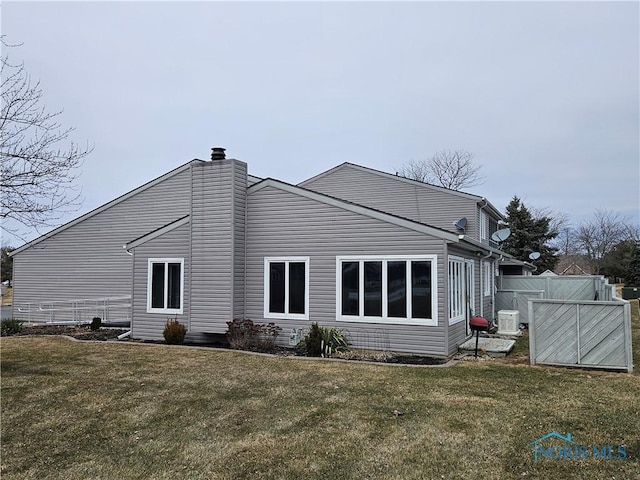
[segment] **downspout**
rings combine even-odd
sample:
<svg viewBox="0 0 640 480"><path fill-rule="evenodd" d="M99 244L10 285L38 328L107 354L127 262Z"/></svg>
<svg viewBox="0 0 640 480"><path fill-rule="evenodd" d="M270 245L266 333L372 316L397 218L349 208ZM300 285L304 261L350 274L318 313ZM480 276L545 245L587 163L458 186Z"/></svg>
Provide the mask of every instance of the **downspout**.
<svg viewBox="0 0 640 480"><path fill-rule="evenodd" d="M484 294L483 275L484 271L483 264L485 260L493 256L493 252L489 252L489 254L481 258L480 265L481 270L480 275L480 289L481 293L480 312L480 317L486 318L484 314L484 300L485 296ZM478 232L478 240L482 243L481 233L480 229L480 225L483 211L488 205L488 200L484 197L482 197L482 203L479 207ZM493 306L494 304L494 289L492 289L491 296L491 300ZM487 222L487 237L488 237L489 226ZM489 243L489 238L487 238L487 245Z"/></svg>
<svg viewBox="0 0 640 480"><path fill-rule="evenodd" d="M485 260L492 257L493 253L489 251L489 254L480 258L480 292L481 296L480 307L480 316L484 318L484 300L485 296L484 291L484 270L483 265Z"/></svg>
<svg viewBox="0 0 640 480"><path fill-rule="evenodd" d="M497 276L495 273L495 263L494 263L492 275L493 279L493 287L491 290L491 294L492 316L492 322L494 322L494 324L496 319L495 302L496 281ZM500 255L498 262L502 261L504 257L503 255ZM499 269L499 264L498 266L498 271Z"/></svg>
<svg viewBox="0 0 640 480"><path fill-rule="evenodd" d="M449 274L448 263L449 251L447 242L443 238L443 250L444 254L443 263L443 270L445 273L443 281L443 294L441 299L446 313L443 319L445 327L445 349L444 354L448 356L449 354L449 326L450 308L448 300L449 296L448 286L449 284Z"/></svg>
<svg viewBox="0 0 640 480"><path fill-rule="evenodd" d="M132 259L133 264L132 269L131 295L131 302L130 329L126 332L118 336L117 339L120 340L130 336L132 331L133 312L133 308L134 302L133 303L134 282L135 274L134 276L135 263L135 259L136 258ZM122 246L124 247L125 253L131 256L135 255L129 250L126 245L126 244Z"/></svg>

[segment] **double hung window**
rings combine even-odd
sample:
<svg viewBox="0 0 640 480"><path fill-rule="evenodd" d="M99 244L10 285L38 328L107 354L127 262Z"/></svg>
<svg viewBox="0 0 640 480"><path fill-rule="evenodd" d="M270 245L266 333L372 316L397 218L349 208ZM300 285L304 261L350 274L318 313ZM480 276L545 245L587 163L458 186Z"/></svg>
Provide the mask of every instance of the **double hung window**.
<svg viewBox="0 0 640 480"><path fill-rule="evenodd" d="M270 257L264 259L264 318L274 318L308 319L309 309L309 257Z"/></svg>
<svg viewBox="0 0 640 480"><path fill-rule="evenodd" d="M184 267L184 258L149 258L148 263L147 306L147 312L155 313L183 314Z"/></svg>

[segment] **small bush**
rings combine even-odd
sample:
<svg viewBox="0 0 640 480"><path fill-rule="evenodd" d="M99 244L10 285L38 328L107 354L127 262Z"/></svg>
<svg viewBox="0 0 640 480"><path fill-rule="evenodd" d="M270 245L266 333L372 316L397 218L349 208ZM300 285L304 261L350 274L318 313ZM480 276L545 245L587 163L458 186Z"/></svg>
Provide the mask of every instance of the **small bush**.
<svg viewBox="0 0 640 480"><path fill-rule="evenodd" d="M321 356L322 352L322 331L317 323L312 323L308 333L300 343L301 343L300 347L307 356L313 356L317 357Z"/></svg>
<svg viewBox="0 0 640 480"><path fill-rule="evenodd" d="M276 345L276 340L281 330L281 328L273 323L265 324L254 324L252 320L248 319L234 319L233 321L227 322L228 328L226 335L232 349L249 350L272 351Z"/></svg>
<svg viewBox="0 0 640 480"><path fill-rule="evenodd" d="M281 330L281 327L277 326L272 321L268 324L264 325L258 325L259 329L258 340L257 348L263 351L273 351L276 347L276 340Z"/></svg>
<svg viewBox="0 0 640 480"><path fill-rule="evenodd" d="M316 323L312 323L308 333L297 346L298 352L308 356L323 357L330 357L335 353L347 350L348 342L343 331L332 327L321 327Z"/></svg>
<svg viewBox="0 0 640 480"><path fill-rule="evenodd" d="M228 330L226 334L228 340L231 348L236 349L244 350L255 344L255 340L258 333L258 326L254 324L252 320L248 319L241 319L237 318L230 322L226 322L228 326Z"/></svg>
<svg viewBox="0 0 640 480"><path fill-rule="evenodd" d="M187 331L186 327L182 324L178 322L177 318L175 319L168 319L165 325L163 333L165 340L168 344L182 344L184 340Z"/></svg>
<svg viewBox="0 0 640 480"><path fill-rule="evenodd" d="M92 321L90 325L90 329L93 331L96 331L100 329L102 325L102 322L100 317L93 317Z"/></svg>
<svg viewBox="0 0 640 480"><path fill-rule="evenodd" d="M7 336L19 334L22 330L23 321L15 319L8 319L0 321L0 336Z"/></svg>

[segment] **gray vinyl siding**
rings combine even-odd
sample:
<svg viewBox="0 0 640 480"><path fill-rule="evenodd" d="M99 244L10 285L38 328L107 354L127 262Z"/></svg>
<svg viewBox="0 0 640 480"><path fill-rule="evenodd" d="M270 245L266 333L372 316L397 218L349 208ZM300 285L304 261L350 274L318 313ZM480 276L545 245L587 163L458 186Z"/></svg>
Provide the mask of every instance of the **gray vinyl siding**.
<svg viewBox="0 0 640 480"><path fill-rule="evenodd" d="M245 252L247 193L247 167L245 163L237 162L233 165L234 171L234 181L233 194L234 198L233 211L233 218L234 234L233 238L234 250L234 259L233 314L234 318L243 318L245 315L244 307L245 299L244 291L245 273Z"/></svg>
<svg viewBox="0 0 640 480"><path fill-rule="evenodd" d="M132 298L132 338L152 340L162 340L164 325L169 318L175 318L189 328L190 280L188 273L190 269L189 248L190 226L187 224L139 246L134 249L134 280ZM148 258L184 258L184 268L183 314L179 315L156 313L147 313Z"/></svg>
<svg viewBox="0 0 640 480"><path fill-rule="evenodd" d="M322 193L426 224L455 233L461 233L452 224L464 216L468 221L465 234L477 239L477 200L435 187L408 182L402 179L379 174L375 172L363 170L348 164L334 170L304 182L302 187Z"/></svg>
<svg viewBox="0 0 640 480"><path fill-rule="evenodd" d="M232 320L236 309L241 307L244 264L243 260L244 250L243 242L244 232L243 220L244 210L242 199L246 194L246 164L235 160L218 160L192 166L193 184L191 223L191 328L192 332L215 333L224 333L227 328L226 322ZM240 203L236 205L238 198Z"/></svg>
<svg viewBox="0 0 640 480"><path fill-rule="evenodd" d="M357 347L378 349L387 348L391 350L436 355L447 355L445 344L445 306L442 296L438 297L438 326L393 325L380 323L361 323L336 321L336 255L416 255L437 254L437 291L442 293L444 278L443 261L445 249L443 240L307 198L272 187L266 187L249 193L248 198L247 269L247 317L258 323L276 322L283 329L281 338L286 344L291 328L307 329L312 321L324 326L332 326L345 330ZM264 257L308 256L310 260L309 272L310 278L309 320L264 319Z"/></svg>
<svg viewBox="0 0 640 480"><path fill-rule="evenodd" d="M14 306L30 302L44 302L58 300L88 299L131 295L132 259L123 249L123 245L149 232L159 228L189 213L189 170L186 169L138 193L43 240L15 255L14 260Z"/></svg>

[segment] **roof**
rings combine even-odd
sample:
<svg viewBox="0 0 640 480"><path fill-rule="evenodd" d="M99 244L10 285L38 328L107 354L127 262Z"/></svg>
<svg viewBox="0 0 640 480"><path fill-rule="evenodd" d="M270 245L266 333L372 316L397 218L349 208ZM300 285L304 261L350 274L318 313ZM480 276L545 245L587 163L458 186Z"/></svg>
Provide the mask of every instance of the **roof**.
<svg viewBox="0 0 640 480"><path fill-rule="evenodd" d="M442 239L451 243L455 243L468 250L482 250L496 255L500 255L515 260L509 255L499 250L466 237L452 233L446 230L435 227L406 218L391 214L362 205L301 187L271 178L267 178L249 187L248 192L254 192L267 187L272 187L340 208L349 211L383 221Z"/></svg>
<svg viewBox="0 0 640 480"><path fill-rule="evenodd" d="M484 197L435 185L382 171L348 162L344 163L301 182L297 186L304 186L308 183L323 177L336 171L347 167L376 174L383 177L429 189L447 193L474 200L479 203L482 202L488 207L500 218L504 219L504 215Z"/></svg>
<svg viewBox="0 0 640 480"><path fill-rule="evenodd" d="M10 257L32 247L46 239L55 235L116 205L139 193L140 193L177 174L189 168L192 164L196 163L205 162L202 160L194 159L144 184L126 193L107 203L102 205L79 217L29 242L9 253Z"/></svg>
<svg viewBox="0 0 640 480"><path fill-rule="evenodd" d="M127 251L171 231L190 222L190 215L186 215L182 217L154 230L143 235L135 239L123 246Z"/></svg>

